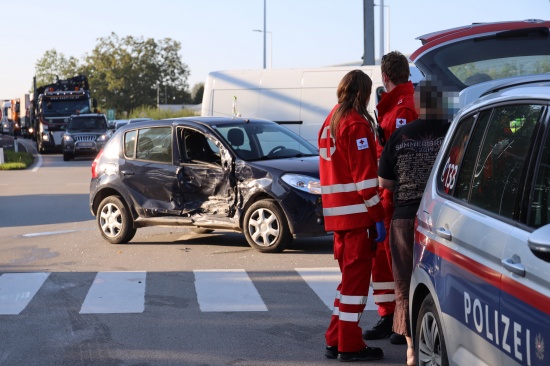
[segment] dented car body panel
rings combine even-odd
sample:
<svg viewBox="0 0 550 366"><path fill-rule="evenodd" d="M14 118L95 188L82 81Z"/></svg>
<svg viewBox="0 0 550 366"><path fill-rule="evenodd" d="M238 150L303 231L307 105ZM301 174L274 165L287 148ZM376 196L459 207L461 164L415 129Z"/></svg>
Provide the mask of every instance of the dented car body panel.
<svg viewBox="0 0 550 366"><path fill-rule="evenodd" d="M196 227L206 229L221 229L242 232L248 228L252 231L256 222L262 221L256 217L254 222L245 222L248 210L260 201L275 205L267 208L269 212L280 210L284 215L276 215L279 220L272 231L293 237L326 235L323 219L321 197L314 188L319 179L319 161L317 149L295 134L271 121L225 118L198 117L161 121L152 121L123 127L115 132L104 152L94 161L93 174L90 189L90 208L93 215L97 215L103 200L110 196L120 196L127 207L134 228L159 225Z"/></svg>

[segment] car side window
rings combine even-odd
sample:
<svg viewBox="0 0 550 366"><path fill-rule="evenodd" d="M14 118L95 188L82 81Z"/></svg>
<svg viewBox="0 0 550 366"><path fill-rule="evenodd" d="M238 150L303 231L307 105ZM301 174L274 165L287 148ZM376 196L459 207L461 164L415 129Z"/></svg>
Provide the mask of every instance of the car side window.
<svg viewBox="0 0 550 366"><path fill-rule="evenodd" d="M222 166L220 150L216 144L205 136L206 135L198 131L190 129L185 129L183 132L183 142L185 158L186 161L196 163L205 162Z"/></svg>
<svg viewBox="0 0 550 366"><path fill-rule="evenodd" d="M540 158L534 179L535 183L530 205L530 212L528 221L528 225L535 228L541 227L550 223L550 152L550 135L548 133L540 154Z"/></svg>
<svg viewBox="0 0 550 366"><path fill-rule="evenodd" d="M131 130L133 131L126 132L124 136L124 156L131 159L135 158L135 143L137 136L137 131L135 130Z"/></svg>
<svg viewBox="0 0 550 366"><path fill-rule="evenodd" d="M467 201L471 204L478 207L508 218L513 218L518 193L523 189L522 178L526 158L533 139L533 134L541 113L542 107L537 105L515 105L496 108L490 111L485 111L480 114L458 173L457 187L455 194L457 198Z"/></svg>
<svg viewBox="0 0 550 366"><path fill-rule="evenodd" d="M452 141L444 159L443 160L445 163L438 175L439 177L437 182L438 188L441 191L452 195L455 189L458 191L468 191L470 186L469 180L465 179L461 180L460 184L457 184L458 180L458 173L461 169L461 164L467 144L469 140L474 121L475 121L475 116L471 116L460 122L457 128ZM461 176L467 177L472 175L465 172L466 171L461 171Z"/></svg>
<svg viewBox="0 0 550 366"><path fill-rule="evenodd" d="M139 130L138 135L136 153L136 159L152 161L164 163L172 163L171 131L171 127L156 127L154 128L144 128Z"/></svg>

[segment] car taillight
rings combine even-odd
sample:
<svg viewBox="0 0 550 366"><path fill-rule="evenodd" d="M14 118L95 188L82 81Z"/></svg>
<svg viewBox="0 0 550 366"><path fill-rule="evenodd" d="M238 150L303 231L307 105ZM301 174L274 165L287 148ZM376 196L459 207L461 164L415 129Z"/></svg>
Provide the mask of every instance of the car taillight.
<svg viewBox="0 0 550 366"><path fill-rule="evenodd" d="M97 178L98 176L98 168L99 160L103 152L103 148L98 154L94 160L91 167L92 171L92 178Z"/></svg>

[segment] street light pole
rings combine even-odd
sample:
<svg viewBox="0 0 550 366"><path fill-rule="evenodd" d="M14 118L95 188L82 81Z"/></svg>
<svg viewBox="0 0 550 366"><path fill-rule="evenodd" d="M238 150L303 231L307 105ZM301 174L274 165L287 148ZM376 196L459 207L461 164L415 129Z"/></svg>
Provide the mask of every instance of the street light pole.
<svg viewBox="0 0 550 366"><path fill-rule="evenodd" d="M272 56L273 44L272 40L273 36L271 31L264 31L257 29L252 30L255 32L265 33L264 34L264 38L266 33L269 34L270 40L270 53L269 51L270 57L270 68L272 68ZM265 65L265 53L264 56L264 69L266 68ZM265 48L265 43L264 46Z"/></svg>

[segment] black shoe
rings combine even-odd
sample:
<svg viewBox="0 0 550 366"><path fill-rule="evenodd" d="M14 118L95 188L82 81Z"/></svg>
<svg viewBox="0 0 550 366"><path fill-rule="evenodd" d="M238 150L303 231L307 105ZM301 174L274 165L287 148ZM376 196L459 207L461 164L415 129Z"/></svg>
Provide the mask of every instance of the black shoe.
<svg viewBox="0 0 550 366"><path fill-rule="evenodd" d="M326 346L325 353L326 358L333 359L337 358L338 354L338 347L336 346Z"/></svg>
<svg viewBox="0 0 550 366"><path fill-rule="evenodd" d="M393 322L393 314L387 316L381 317L377 324L370 329L364 332L363 337L366 340L373 340L386 338L391 336L393 332L392 330Z"/></svg>
<svg viewBox="0 0 550 366"><path fill-rule="evenodd" d="M367 347L357 352L342 352L338 354L339 361L344 362L363 361L378 360L383 358L384 354L382 349L377 347Z"/></svg>
<svg viewBox="0 0 550 366"><path fill-rule="evenodd" d="M407 343L406 341L406 337L403 335L395 333L392 333L390 337L390 343L398 345L402 345Z"/></svg>

